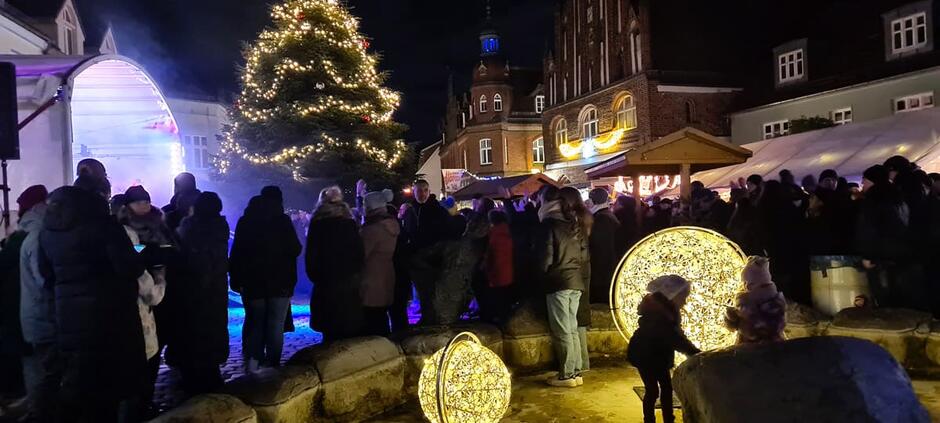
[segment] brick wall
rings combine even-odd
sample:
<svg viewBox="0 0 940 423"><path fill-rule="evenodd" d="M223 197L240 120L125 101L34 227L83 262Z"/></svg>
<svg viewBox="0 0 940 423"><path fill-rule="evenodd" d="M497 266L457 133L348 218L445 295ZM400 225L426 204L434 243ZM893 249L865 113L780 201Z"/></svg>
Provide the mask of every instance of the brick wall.
<svg viewBox="0 0 940 423"><path fill-rule="evenodd" d="M731 111L738 94L737 92L727 93L690 93L658 92L656 83L650 86L650 101L649 108L656 112L649 115L650 134L652 139L664 136L688 126L696 128L717 136L730 136L730 124L726 114ZM687 109L689 104L693 107L691 120Z"/></svg>
<svg viewBox="0 0 940 423"><path fill-rule="evenodd" d="M470 126L459 133L456 141L444 146L442 150L442 168L465 168L463 163L464 151L466 151L467 163L466 169L475 174L482 175L495 175L504 176L528 173L532 167L533 154L532 149L532 143L542 135L539 124L521 125L504 123ZM481 164L480 155L480 139L492 139L492 163L488 165Z"/></svg>

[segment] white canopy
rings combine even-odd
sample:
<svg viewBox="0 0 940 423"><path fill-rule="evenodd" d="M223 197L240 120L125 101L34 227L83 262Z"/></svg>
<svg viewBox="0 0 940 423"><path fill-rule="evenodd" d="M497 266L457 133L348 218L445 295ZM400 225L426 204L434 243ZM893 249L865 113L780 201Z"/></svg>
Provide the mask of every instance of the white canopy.
<svg viewBox="0 0 940 423"><path fill-rule="evenodd" d="M841 176L851 179L859 179L866 168L884 162L887 158L897 155L903 155L929 172L940 172L940 108L932 108L925 110L898 114L881 119L844 125L742 145L755 153L746 163L695 173L692 181L700 181L707 187L715 189L728 187L730 182L756 174L768 179L777 179L779 171L789 169L798 180L807 175L818 176L824 169L834 169Z"/></svg>

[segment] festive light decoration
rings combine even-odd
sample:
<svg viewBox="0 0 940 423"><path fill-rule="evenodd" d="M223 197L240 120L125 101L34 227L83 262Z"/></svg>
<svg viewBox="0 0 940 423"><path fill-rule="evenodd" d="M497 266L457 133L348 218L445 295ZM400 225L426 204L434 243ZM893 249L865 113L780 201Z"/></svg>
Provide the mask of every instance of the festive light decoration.
<svg viewBox="0 0 940 423"><path fill-rule="evenodd" d="M678 187L680 185L681 179L679 175L670 176L666 175L659 175L655 176L647 175L642 175L639 177L640 185L640 195L645 197ZM622 176L619 176L617 181L614 184L614 190L617 192L632 195L633 191L633 179L627 180Z"/></svg>
<svg viewBox="0 0 940 423"><path fill-rule="evenodd" d="M740 273L746 262L746 257L738 246L717 232L697 227L677 227L663 230L650 235L631 248L621 261L615 273L610 292L610 304L615 324L622 335L628 340L638 325L637 309L646 292L646 285L659 276L674 274L684 277L691 283L691 292L687 303L682 310L682 325L691 341L701 349L706 350L730 346L735 343L735 334L724 327L723 322L726 307L733 305L734 297L741 287ZM680 363L685 357L677 354L677 359Z"/></svg>
<svg viewBox="0 0 940 423"><path fill-rule="evenodd" d="M433 423L483 423L498 422L508 409L511 393L511 376L505 365L497 355L482 344L474 334L464 331L452 339L447 346L426 359L419 379L418 390L419 401L426 418Z"/></svg>
<svg viewBox="0 0 940 423"><path fill-rule="evenodd" d="M570 141L559 145L559 150L563 157L568 159L572 159L580 155L585 158L593 157L599 151L608 150L619 145L625 131L624 129L617 129L602 135L586 139Z"/></svg>
<svg viewBox="0 0 940 423"><path fill-rule="evenodd" d="M234 125L223 135L221 157L213 162L221 173L226 173L236 157L254 164L273 164L286 166L298 177L305 162L316 160L331 151L360 151L369 159L394 167L408 150L403 142L356 139L348 134L375 133L362 127L378 125L392 127L391 119L400 102L400 95L382 86L385 77L376 70L378 58L368 53L369 41L358 32L359 24L339 0L286 0L270 9L274 26L261 31L255 43L249 46L244 53L246 64L241 78L242 90L232 112ZM278 133L280 138L307 139L271 152L270 141L257 139L267 133ZM332 133L309 131L309 128L334 128Z"/></svg>

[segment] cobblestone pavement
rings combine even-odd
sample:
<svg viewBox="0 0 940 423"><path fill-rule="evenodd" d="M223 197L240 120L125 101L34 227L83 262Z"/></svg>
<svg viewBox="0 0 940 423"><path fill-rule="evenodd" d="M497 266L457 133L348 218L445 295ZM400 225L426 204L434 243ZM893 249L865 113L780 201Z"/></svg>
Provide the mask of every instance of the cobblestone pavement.
<svg viewBox="0 0 940 423"><path fill-rule="evenodd" d="M309 328L309 306L294 304L292 310L295 328L294 332L285 333L284 348L281 359L285 360L304 347L320 343L323 335ZM229 324L230 354L228 361L224 364L221 370L223 379L228 381L244 374L243 367L241 339L241 331L244 320L244 308L229 308ZM176 406L184 400L183 393L178 389L179 383L179 373L163 364L156 383L156 390L154 401L161 412Z"/></svg>

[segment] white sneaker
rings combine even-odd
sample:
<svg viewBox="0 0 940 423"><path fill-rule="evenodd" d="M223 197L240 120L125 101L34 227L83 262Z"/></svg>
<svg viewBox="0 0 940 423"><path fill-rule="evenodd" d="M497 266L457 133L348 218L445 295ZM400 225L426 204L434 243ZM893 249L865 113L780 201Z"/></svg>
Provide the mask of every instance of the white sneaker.
<svg viewBox="0 0 940 423"><path fill-rule="evenodd" d="M576 376L575 379L577 386L581 386L584 384L583 377L581 376Z"/></svg>
<svg viewBox="0 0 940 423"><path fill-rule="evenodd" d="M573 388L578 386L577 380L574 377L566 379L559 379L554 376L547 378L547 384L554 387L560 387Z"/></svg>

